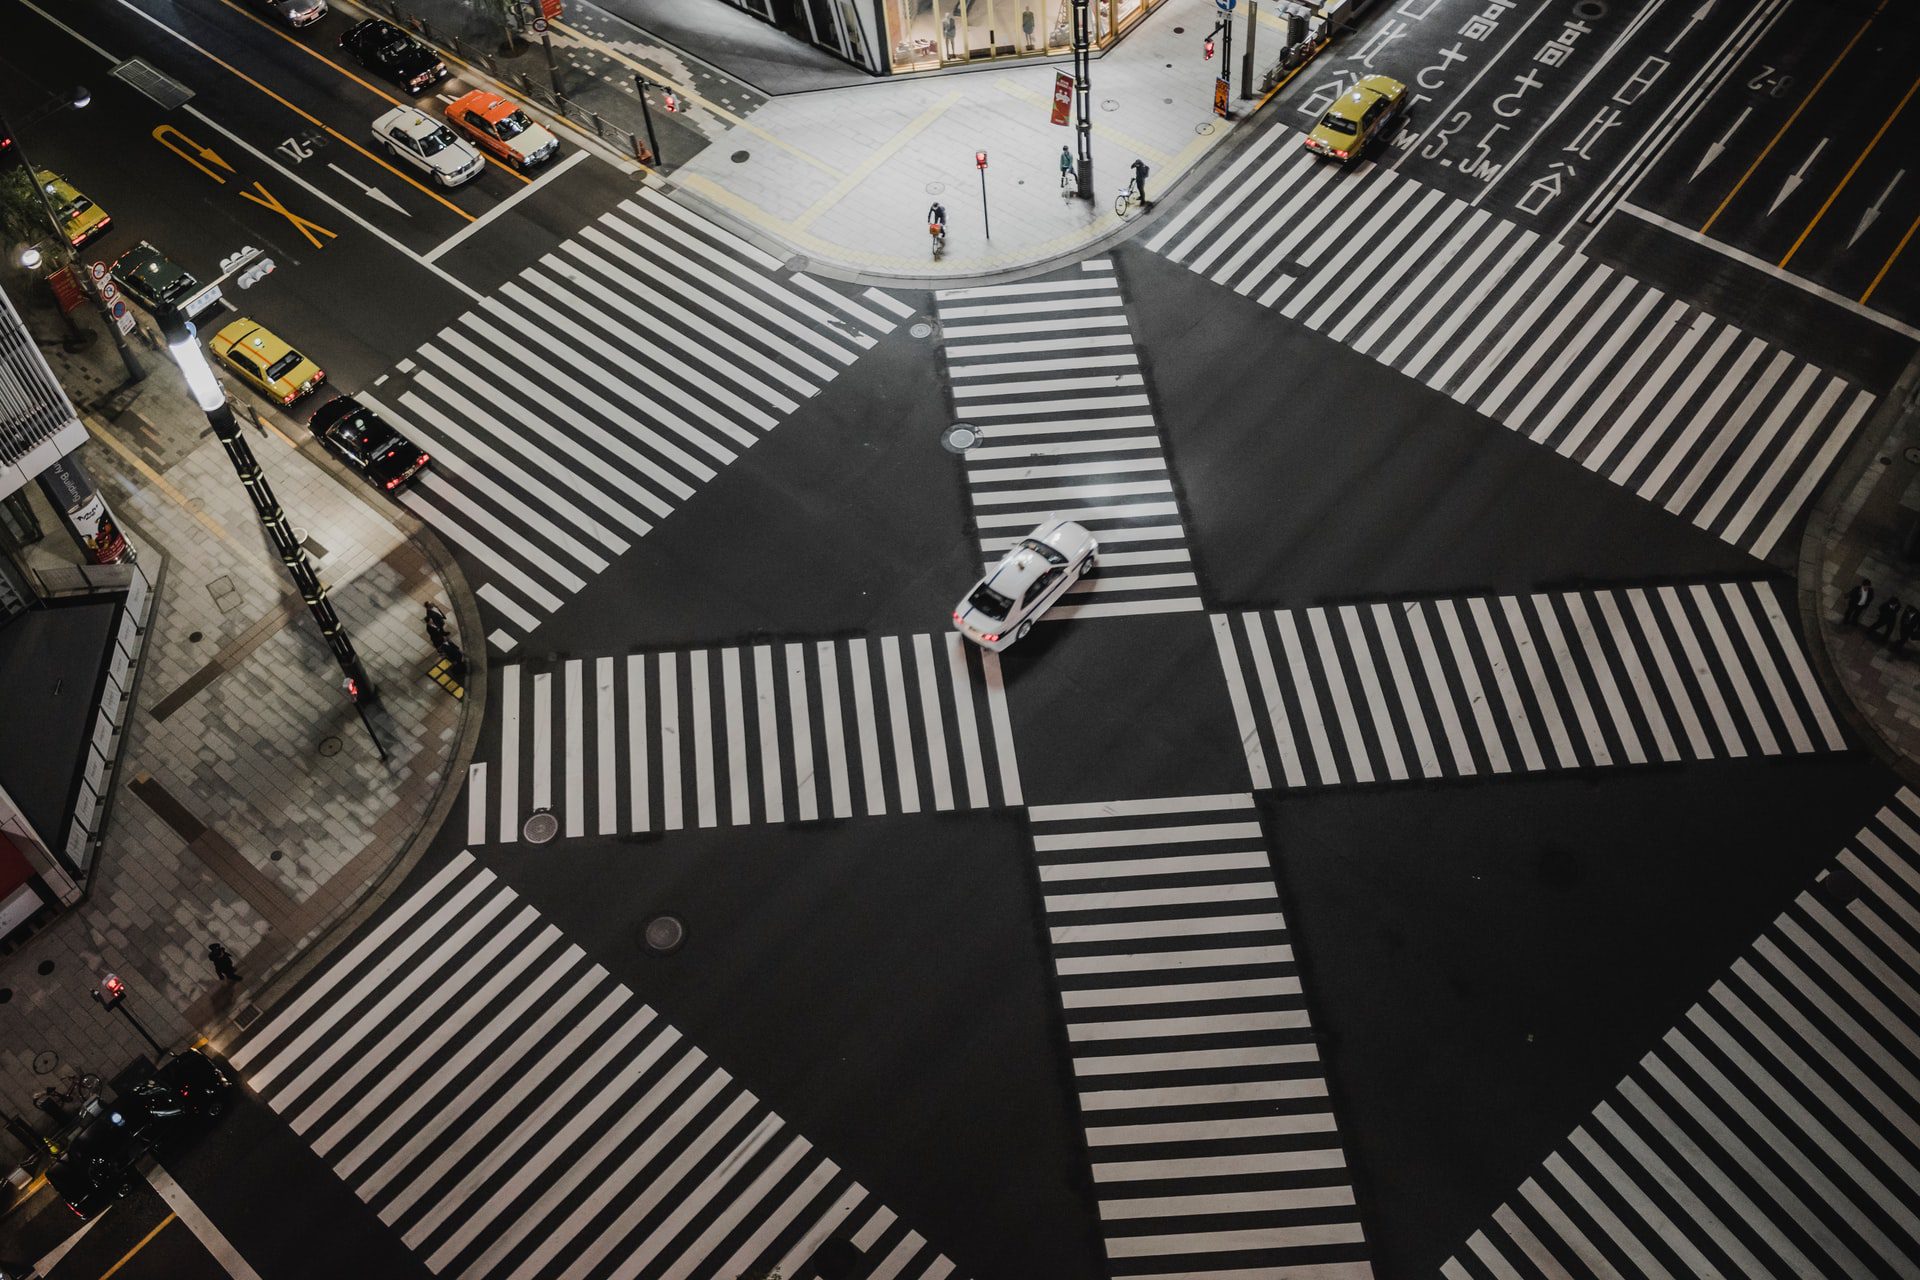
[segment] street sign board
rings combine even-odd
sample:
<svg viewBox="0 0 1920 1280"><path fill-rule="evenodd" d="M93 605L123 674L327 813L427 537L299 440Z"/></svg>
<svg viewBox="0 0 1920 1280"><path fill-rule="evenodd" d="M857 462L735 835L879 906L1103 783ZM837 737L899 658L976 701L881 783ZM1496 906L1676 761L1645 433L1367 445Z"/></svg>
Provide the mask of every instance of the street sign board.
<svg viewBox="0 0 1920 1280"><path fill-rule="evenodd" d="M1051 121L1053 125L1067 125L1075 82L1074 77L1063 72L1057 72L1052 104Z"/></svg>
<svg viewBox="0 0 1920 1280"><path fill-rule="evenodd" d="M1230 14L1235 10L1236 0L1216 0L1217 9L1223 13Z"/></svg>
<svg viewBox="0 0 1920 1280"><path fill-rule="evenodd" d="M95 261L88 265L89 274L94 281L104 281L108 274L108 266L102 261Z"/></svg>
<svg viewBox="0 0 1920 1280"><path fill-rule="evenodd" d="M130 334L135 326L135 318L129 311L117 316L116 323L121 334Z"/></svg>
<svg viewBox="0 0 1920 1280"><path fill-rule="evenodd" d="M1224 78L1216 79L1213 108L1215 115L1225 118L1229 115L1229 106L1228 102L1230 86L1228 80Z"/></svg>
<svg viewBox="0 0 1920 1280"><path fill-rule="evenodd" d="M126 314L127 310L126 303L122 300L115 300L111 306L111 315L117 320Z"/></svg>
<svg viewBox="0 0 1920 1280"><path fill-rule="evenodd" d="M63 312L72 312L84 301L84 296L72 270L63 266L47 277Z"/></svg>
<svg viewBox="0 0 1920 1280"><path fill-rule="evenodd" d="M111 280L97 282L97 290L102 300L109 303L113 302L118 296L117 288Z"/></svg>
<svg viewBox="0 0 1920 1280"><path fill-rule="evenodd" d="M547 20L543 17L536 17L531 24L531 29L537 34L543 34L547 32L548 28Z"/></svg>

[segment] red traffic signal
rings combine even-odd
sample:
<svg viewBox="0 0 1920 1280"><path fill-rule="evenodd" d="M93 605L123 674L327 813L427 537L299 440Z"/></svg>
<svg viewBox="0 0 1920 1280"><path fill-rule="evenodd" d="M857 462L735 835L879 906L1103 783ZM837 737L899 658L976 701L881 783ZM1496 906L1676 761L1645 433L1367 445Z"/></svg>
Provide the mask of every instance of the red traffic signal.
<svg viewBox="0 0 1920 1280"><path fill-rule="evenodd" d="M126 995L126 983L115 974L109 973L101 979L94 994L96 999L106 1006L111 1007Z"/></svg>
<svg viewBox="0 0 1920 1280"><path fill-rule="evenodd" d="M357 705L363 701L363 687L357 678L349 676L342 679L342 686L350 701Z"/></svg>
<svg viewBox="0 0 1920 1280"><path fill-rule="evenodd" d="M670 88L663 91L663 101L664 109L669 112L678 112L681 108L676 95Z"/></svg>
<svg viewBox="0 0 1920 1280"><path fill-rule="evenodd" d="M1215 50L1215 42L1212 36L1210 35L1205 38L1203 47L1205 60L1212 60Z"/></svg>
<svg viewBox="0 0 1920 1280"><path fill-rule="evenodd" d="M975 153L975 159L976 167L983 170L988 167L988 156L986 151L980 150Z"/></svg>

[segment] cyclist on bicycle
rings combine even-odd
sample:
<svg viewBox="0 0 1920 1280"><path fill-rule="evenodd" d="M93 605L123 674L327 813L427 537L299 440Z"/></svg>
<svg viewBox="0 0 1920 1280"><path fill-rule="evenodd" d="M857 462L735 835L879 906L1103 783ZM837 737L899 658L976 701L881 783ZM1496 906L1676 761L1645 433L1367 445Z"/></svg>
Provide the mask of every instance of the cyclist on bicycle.
<svg viewBox="0 0 1920 1280"><path fill-rule="evenodd" d="M937 237L944 238L945 232L946 212L943 205L936 200L931 204L927 217L930 234Z"/></svg>

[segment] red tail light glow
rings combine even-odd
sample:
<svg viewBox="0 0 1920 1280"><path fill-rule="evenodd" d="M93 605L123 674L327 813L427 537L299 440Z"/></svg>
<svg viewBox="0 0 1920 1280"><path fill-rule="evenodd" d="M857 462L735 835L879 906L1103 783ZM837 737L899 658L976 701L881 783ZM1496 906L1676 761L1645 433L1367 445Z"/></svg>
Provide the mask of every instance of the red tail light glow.
<svg viewBox="0 0 1920 1280"><path fill-rule="evenodd" d="M1001 638L999 633L990 633L982 636L983 642L990 643L996 642Z"/></svg>
<svg viewBox="0 0 1920 1280"><path fill-rule="evenodd" d="M961 613L956 609L951 614L952 620L956 626L961 624Z"/></svg>

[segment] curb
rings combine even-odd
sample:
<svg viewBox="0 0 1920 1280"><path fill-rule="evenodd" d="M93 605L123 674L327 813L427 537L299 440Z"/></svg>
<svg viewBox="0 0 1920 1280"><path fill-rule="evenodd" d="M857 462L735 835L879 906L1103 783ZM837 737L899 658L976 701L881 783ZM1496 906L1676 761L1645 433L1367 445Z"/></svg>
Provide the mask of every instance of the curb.
<svg viewBox="0 0 1920 1280"><path fill-rule="evenodd" d="M1828 647L1830 615L1823 598L1825 563L1828 551L1850 537L1852 520L1844 530L1835 527L1836 514L1848 495L1860 484L1905 417L1920 416L1920 356L1914 357L1856 437L1839 468L1827 482L1807 518L1798 555L1796 584L1804 644L1820 681L1834 698L1835 711L1871 752L1909 786L1920 790L1920 761L1904 755L1884 737L1860 705Z"/></svg>

